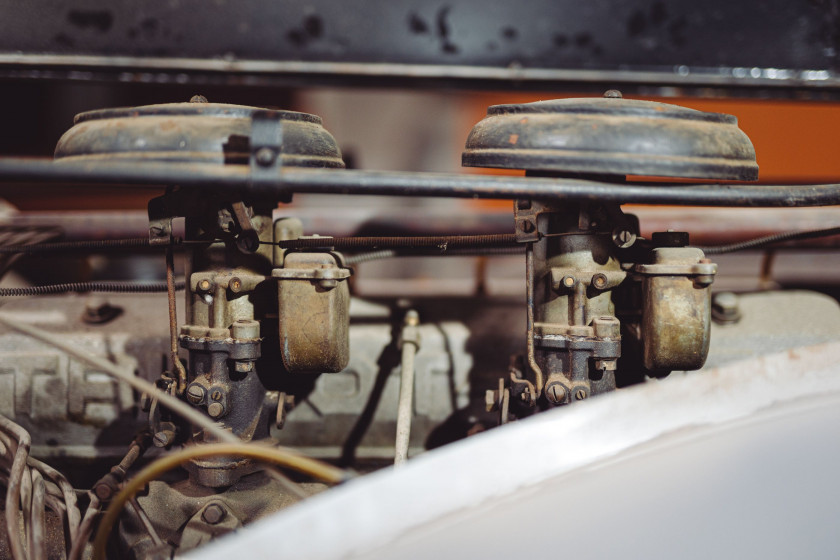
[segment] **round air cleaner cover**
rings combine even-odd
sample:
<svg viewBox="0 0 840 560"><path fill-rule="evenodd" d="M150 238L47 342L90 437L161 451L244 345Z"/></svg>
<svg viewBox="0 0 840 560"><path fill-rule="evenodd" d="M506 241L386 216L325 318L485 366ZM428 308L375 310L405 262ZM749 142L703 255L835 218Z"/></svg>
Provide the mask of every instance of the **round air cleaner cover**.
<svg viewBox="0 0 840 560"><path fill-rule="evenodd" d="M289 111L272 111L253 107L225 104L190 102L98 110L79 114L75 118L75 125L60 138L55 151L55 158L82 160L138 160L178 162L247 164L250 156L250 137L252 116L259 111L275 115L282 121L282 165L296 167L320 167L343 168L344 164L335 139L322 125L321 119L314 115Z"/></svg>
<svg viewBox="0 0 840 560"><path fill-rule="evenodd" d="M462 157L463 166L518 169L591 174L641 175L728 180L757 180L758 172L754 149L748 137L738 128L736 116L705 112L669 104L620 98L616 91L616 97L563 99L523 104L489 106L486 117L471 130Z"/></svg>

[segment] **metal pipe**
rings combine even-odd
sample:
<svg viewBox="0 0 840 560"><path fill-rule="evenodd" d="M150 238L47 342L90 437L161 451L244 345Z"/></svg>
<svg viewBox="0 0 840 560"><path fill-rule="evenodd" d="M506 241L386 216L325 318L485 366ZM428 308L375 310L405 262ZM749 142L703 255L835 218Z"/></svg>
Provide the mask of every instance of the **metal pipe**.
<svg viewBox="0 0 840 560"><path fill-rule="evenodd" d="M299 193L453 197L457 198L597 200L603 202L714 206L773 207L840 205L840 184L791 185L633 183L588 181L579 179L455 174L285 168L275 175L252 175L249 166L190 163L159 163L115 161L79 162L0 157L0 182L72 183L86 186L124 184L154 187L175 184L185 188L223 188L241 190L275 197Z"/></svg>
<svg viewBox="0 0 840 560"><path fill-rule="evenodd" d="M172 361L174 371L177 373L178 384L177 385L177 393L182 396L187 386L187 373L179 357L176 299L176 287L174 273L174 259L172 246L170 244L166 249L165 261L166 265L166 283L168 302L168 312L170 336L170 357Z"/></svg>
<svg viewBox="0 0 840 560"><path fill-rule="evenodd" d="M527 351L527 355L528 363L535 376L535 392L534 399L538 399L541 395L544 387L544 376L542 371L535 358L534 325L534 294L535 272L534 268L533 243L529 243L526 247L526 308L527 312L526 319Z"/></svg>
<svg viewBox="0 0 840 560"><path fill-rule="evenodd" d="M415 366L415 358L420 342L418 329L419 317L415 310L409 310L406 314L401 340L402 348L400 386L397 421L394 466L399 466L407 462L410 439L411 422L413 413L413 397Z"/></svg>

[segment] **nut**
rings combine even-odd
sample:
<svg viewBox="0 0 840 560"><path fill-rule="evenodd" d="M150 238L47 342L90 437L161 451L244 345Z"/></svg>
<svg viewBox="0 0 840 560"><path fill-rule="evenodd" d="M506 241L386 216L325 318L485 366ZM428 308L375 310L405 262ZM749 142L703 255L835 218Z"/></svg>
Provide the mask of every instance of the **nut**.
<svg viewBox="0 0 840 560"><path fill-rule="evenodd" d="M207 506L202 513L202 520L211 525L217 524L224 520L227 514L226 509L220 505L215 503Z"/></svg>
<svg viewBox="0 0 840 560"><path fill-rule="evenodd" d="M235 366L235 371L239 373L247 373L253 370L253 362L249 361L236 361Z"/></svg>
<svg viewBox="0 0 840 560"><path fill-rule="evenodd" d="M608 281L607 277L602 273L597 273L591 277L591 284L595 289L601 290L607 287Z"/></svg>

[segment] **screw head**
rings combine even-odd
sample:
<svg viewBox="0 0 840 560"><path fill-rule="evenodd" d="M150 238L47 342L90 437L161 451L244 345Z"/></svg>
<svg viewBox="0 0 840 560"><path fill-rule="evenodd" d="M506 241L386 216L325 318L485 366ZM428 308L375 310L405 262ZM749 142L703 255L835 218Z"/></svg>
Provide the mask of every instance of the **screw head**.
<svg viewBox="0 0 840 560"><path fill-rule="evenodd" d="M603 97L606 98L615 98L619 99L623 98L623 97L622 93L618 90L614 89L610 89L604 92Z"/></svg>
<svg viewBox="0 0 840 560"><path fill-rule="evenodd" d="M201 385L195 383L188 386L186 391L186 395L189 401L193 404L199 404L204 398L206 391Z"/></svg>
<svg viewBox="0 0 840 560"><path fill-rule="evenodd" d="M204 280L199 281L197 286L199 290L204 291L209 291L211 289L212 285L211 281L207 279L202 279Z"/></svg>
<svg viewBox="0 0 840 560"><path fill-rule="evenodd" d="M575 393L575 399L581 401L579 400L583 400L587 398L587 394L585 390L583 389L578 389Z"/></svg>
<svg viewBox="0 0 840 560"><path fill-rule="evenodd" d="M225 508L218 504L209 504L204 510L202 514L202 520L209 524L214 525L220 523L226 516L227 512Z"/></svg>
<svg viewBox="0 0 840 560"><path fill-rule="evenodd" d="M573 276L569 275L562 277L562 285L567 288L572 288L577 282L576 278Z"/></svg>
<svg viewBox="0 0 840 560"><path fill-rule="evenodd" d="M229 282L229 287L232 292L237 293L242 290L242 280L237 277L232 277Z"/></svg>
<svg viewBox="0 0 840 560"><path fill-rule="evenodd" d="M165 229L159 226L151 226L149 230L151 234L157 237L162 237L165 233Z"/></svg>
<svg viewBox="0 0 840 560"><path fill-rule="evenodd" d="M566 398L566 389L559 383L551 383L546 389L546 398L551 402L555 404L559 404L565 402Z"/></svg>
<svg viewBox="0 0 840 560"><path fill-rule="evenodd" d="M208 103L208 99L204 96L199 94L197 95L192 96L189 102L192 103Z"/></svg>
<svg viewBox="0 0 840 560"><path fill-rule="evenodd" d="M211 399L215 401L220 401L222 398L222 393L220 390L216 389L211 392Z"/></svg>
<svg viewBox="0 0 840 560"><path fill-rule="evenodd" d="M535 224L530 220L524 220L519 223L519 229L525 233L533 233L536 229Z"/></svg>
<svg viewBox="0 0 840 560"><path fill-rule="evenodd" d="M153 443L155 446L161 448L166 447L171 444L174 439L174 433L170 430L162 430L154 434Z"/></svg>
<svg viewBox="0 0 840 560"><path fill-rule="evenodd" d="M267 147L263 147L256 151L255 155L256 161L260 166L267 167L272 165L275 161L277 156L276 152L272 149Z"/></svg>
<svg viewBox="0 0 840 560"><path fill-rule="evenodd" d="M218 402L214 402L209 405L207 409L208 413L211 417L216 418L220 417L224 413L224 408L222 404Z"/></svg>

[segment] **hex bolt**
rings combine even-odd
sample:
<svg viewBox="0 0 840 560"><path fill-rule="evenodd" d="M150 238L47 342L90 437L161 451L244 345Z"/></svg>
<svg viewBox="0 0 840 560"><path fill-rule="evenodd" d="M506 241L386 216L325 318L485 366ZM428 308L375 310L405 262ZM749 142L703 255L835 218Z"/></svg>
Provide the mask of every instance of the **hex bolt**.
<svg viewBox="0 0 840 560"><path fill-rule="evenodd" d="M207 506L202 513L202 520L211 525L217 524L224 520L227 513L226 509L220 505L215 503Z"/></svg>
<svg viewBox="0 0 840 560"><path fill-rule="evenodd" d="M275 161L277 153L272 149L268 147L263 147L258 149L255 155L256 161L260 166L266 167L271 166Z"/></svg>
<svg viewBox="0 0 840 560"><path fill-rule="evenodd" d="M186 394L188 400L193 404L200 404L204 399L206 391L201 385L194 383L187 387Z"/></svg>
<svg viewBox="0 0 840 560"><path fill-rule="evenodd" d="M597 289L601 290L607 287L608 280L606 276L602 273L598 273L592 276L591 285Z"/></svg>
<svg viewBox="0 0 840 560"><path fill-rule="evenodd" d="M734 323L740 320L741 316L739 305L739 300L737 295L731 292L721 292L713 295L712 306L712 317L718 324L727 324Z"/></svg>
<svg viewBox="0 0 840 560"><path fill-rule="evenodd" d="M208 413L211 417L216 418L220 417L224 412L224 408L222 404L218 402L214 402L209 405L207 409Z"/></svg>
<svg viewBox="0 0 840 560"><path fill-rule="evenodd" d="M578 389L575 393L575 399L580 401L586 399L588 395L584 389Z"/></svg>

